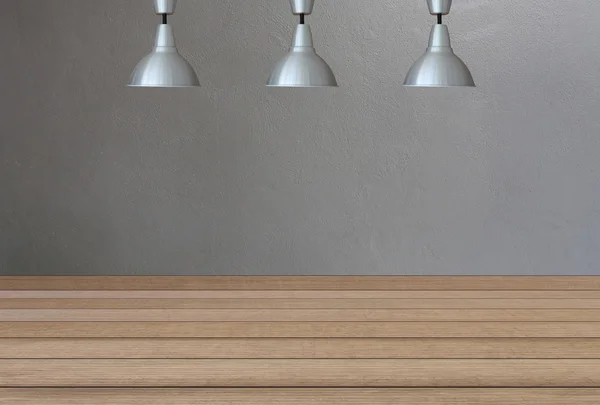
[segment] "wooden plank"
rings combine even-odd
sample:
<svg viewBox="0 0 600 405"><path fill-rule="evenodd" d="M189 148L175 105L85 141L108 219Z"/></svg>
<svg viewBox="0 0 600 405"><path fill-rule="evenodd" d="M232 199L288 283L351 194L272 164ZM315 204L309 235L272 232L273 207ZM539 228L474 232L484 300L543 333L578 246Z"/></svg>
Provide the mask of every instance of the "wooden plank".
<svg viewBox="0 0 600 405"><path fill-rule="evenodd" d="M0 290L0 299L159 299L555 299L600 299L600 291L458 291L374 291L370 290L360 291L335 291L331 290L313 291L308 290L298 291L267 291L263 290L249 291L188 291L182 290L160 291L137 291L133 290L111 291L68 291L64 290L48 291L42 291L26 290L20 291Z"/></svg>
<svg viewBox="0 0 600 405"><path fill-rule="evenodd" d="M248 360L244 359L221 360L126 360L82 359L78 360L0 360L0 385L7 387L79 387L134 387L138 386L155 387L557 387L561 386L578 387L600 387L600 360L508 360L384 359L321 360L291 359Z"/></svg>
<svg viewBox="0 0 600 405"><path fill-rule="evenodd" d="M573 310L565 309L540 310L532 309L424 309L311 309L307 310L289 309L203 309L123 309L109 310L95 309L88 310L72 309L59 310L36 309L32 310L0 310L0 322L206 322L600 322L600 310L580 309Z"/></svg>
<svg viewBox="0 0 600 405"><path fill-rule="evenodd" d="M382 389L357 388L351 389L200 389L145 389L0 389L0 405L140 405L229 405L234 404L257 405L344 405L348 404L361 405L416 405L514 405L533 404L556 405L597 405L600 401L600 389L575 389L571 388L539 389L397 389L390 388Z"/></svg>
<svg viewBox="0 0 600 405"><path fill-rule="evenodd" d="M283 337L310 338L324 338L429 337L502 337L511 338L558 337L591 338L600 337L600 323L557 322L551 323L535 322L531 323L525 322L386 322L237 322L226 323L218 322L47 322L1 322L0 327L0 338L33 337L46 338L85 337L121 338L132 337L177 338L250 337L276 338Z"/></svg>
<svg viewBox="0 0 600 405"><path fill-rule="evenodd" d="M285 276L278 277L270 276L248 277L223 276L207 277L137 277L25 277L5 276L0 278L0 289L11 290L98 290L122 290L126 289L147 290L600 290L600 277L518 276L491 276L483 277L459 276L455 277L439 276L435 277L403 276Z"/></svg>
<svg viewBox="0 0 600 405"><path fill-rule="evenodd" d="M600 309L600 299L462 299L458 298L452 299L235 299L86 299L0 299L0 309L469 309L473 308L480 309Z"/></svg>
<svg viewBox="0 0 600 405"><path fill-rule="evenodd" d="M600 359L600 339L550 339L546 338L530 339L462 338L434 339L413 338L387 339L313 339L291 338L276 339L238 338L212 339L46 339L28 338L24 339L0 339L0 358L114 358L124 359L133 358L180 359L223 358L296 358L300 359L391 358L463 358L522 359L526 358L571 359L579 358Z"/></svg>
<svg viewBox="0 0 600 405"><path fill-rule="evenodd" d="M402 389L387 388L383 389L356 388L352 389L320 389L316 388L304 389L129 389L30 389L0 389L0 405L140 405L230 405L234 404L257 405L362 405L366 404L375 405L502 405L542 404L547 405L596 405L600 403L600 389L579 389L567 388L545 389Z"/></svg>

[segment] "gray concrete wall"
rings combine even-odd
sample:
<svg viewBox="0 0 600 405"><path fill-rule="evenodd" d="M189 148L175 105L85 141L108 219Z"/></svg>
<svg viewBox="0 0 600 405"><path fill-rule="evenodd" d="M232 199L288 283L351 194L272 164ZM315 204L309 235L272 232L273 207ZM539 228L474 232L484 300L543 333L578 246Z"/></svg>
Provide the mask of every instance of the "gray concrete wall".
<svg viewBox="0 0 600 405"><path fill-rule="evenodd" d="M2 13L4 49L19 53L17 58L1 59L2 72L17 69L8 83L3 74L0 179L0 274L106 274L301 274L600 274L600 25L600 2L577 0L457 0L448 21L457 53L469 64L479 85L478 89L420 90L400 86L410 65L424 50L431 23L424 0L398 1L318 0L311 22L320 54L333 66L342 87L336 90L279 90L262 87L272 66L287 48L294 23L287 0L182 0L172 20L182 51L197 69L203 88L195 90L134 90L124 87L136 62L150 50L157 21L149 0L21 0L11 3L14 13ZM18 34L17 41L7 41L7 31Z"/></svg>
<svg viewBox="0 0 600 405"><path fill-rule="evenodd" d="M20 56L19 22L17 8L17 0L7 0L2 3L2 11L0 15L0 48L2 52L0 59L0 274L8 270L7 261L13 241L13 234L15 224L12 218L15 212L15 204L20 198L14 194L20 187L12 181L19 179L19 169L14 145L16 140L23 135L23 127L17 114L21 113L22 99L22 78L19 71L22 67Z"/></svg>

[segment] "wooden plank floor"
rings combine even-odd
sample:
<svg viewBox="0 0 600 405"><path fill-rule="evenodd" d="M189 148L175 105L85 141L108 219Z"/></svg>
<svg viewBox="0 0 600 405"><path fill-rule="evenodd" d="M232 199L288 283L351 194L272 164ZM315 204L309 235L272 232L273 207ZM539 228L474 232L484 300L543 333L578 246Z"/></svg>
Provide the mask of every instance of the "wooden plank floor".
<svg viewBox="0 0 600 405"><path fill-rule="evenodd" d="M600 404L600 277L124 277L0 277L0 404L56 405L61 404L233 404L408 404Z"/></svg>

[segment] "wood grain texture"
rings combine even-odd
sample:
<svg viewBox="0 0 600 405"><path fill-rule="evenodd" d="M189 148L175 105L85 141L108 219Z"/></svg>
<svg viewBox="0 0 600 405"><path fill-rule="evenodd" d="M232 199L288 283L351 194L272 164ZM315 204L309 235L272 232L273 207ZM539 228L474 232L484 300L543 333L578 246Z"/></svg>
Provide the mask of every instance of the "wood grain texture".
<svg viewBox="0 0 600 405"><path fill-rule="evenodd" d="M377 322L234 322L227 323L217 322L33 322L0 322L0 338L13 338L44 337L49 338L88 337L120 338L135 337L158 338L198 338L221 337L277 338L282 337L319 338L349 338L406 337L410 338L461 337L540 338L547 337L596 338L600 337L600 323L562 322L547 323L541 322Z"/></svg>
<svg viewBox="0 0 600 405"><path fill-rule="evenodd" d="M0 405L7 405L148 405L230 405L235 404L258 405L366 405L504 405L522 405L526 404L555 405L598 405L600 401L600 389L579 389L567 388L545 389L452 389L445 388L431 389L367 389L363 388L343 389L321 389L315 388L303 389L145 389L0 389Z"/></svg>
<svg viewBox="0 0 600 405"><path fill-rule="evenodd" d="M264 310L256 309L150 309L128 310L123 309L109 310L96 309L86 310L71 309L61 310L38 309L32 310L0 310L0 322L600 322L600 310L590 309L483 309L327 309L268 309Z"/></svg>
<svg viewBox="0 0 600 405"><path fill-rule="evenodd" d="M485 298L475 299L463 299L459 298L449 299L409 299L334 299L235 299L173 299L73 299L20 299L0 299L0 309L600 309L600 299L489 299Z"/></svg>
<svg viewBox="0 0 600 405"><path fill-rule="evenodd" d="M491 338L475 339L471 338L429 339L420 338L394 339L306 339L296 338L274 339L239 339L233 338L215 339L44 339L29 338L25 339L0 339L0 358L27 359L77 358L150 359L201 359L205 358L242 359L263 359L276 358L315 359L378 358L387 359L394 358L519 359L600 359L600 339L511 339Z"/></svg>
<svg viewBox="0 0 600 405"><path fill-rule="evenodd" d="M361 277L355 276L340 276L334 277L322 276L276 277L272 276L262 277L173 277L22 277L6 276L0 278L0 289L7 290L122 290L126 289L145 290L447 290L596 290L600 290L600 277L549 277L531 276L517 277L504 276L482 277L460 276L456 277L370 276Z"/></svg>
<svg viewBox="0 0 600 405"><path fill-rule="evenodd" d="M238 359L226 360L105 360L101 359L69 360L0 360L0 385L6 387L51 386L66 387L247 387L560 387L600 387L600 360L495 360L397 359L309 360L305 359L257 360Z"/></svg>
<svg viewBox="0 0 600 405"><path fill-rule="evenodd" d="M330 403L408 404L600 404L600 400L600 325L600 277L83 277L0 277L0 388L0 404L128 404L139 403L282 404ZM37 389L44 386L61 389Z"/></svg>
<svg viewBox="0 0 600 405"><path fill-rule="evenodd" d="M430 291L426 290L410 291L376 291L372 290L356 291L315 290L271 291L260 290L252 291L233 291L221 290L215 291L203 290L189 291L185 290L155 291L133 290L111 291L92 290L86 291L48 290L27 290L17 291L0 289L0 299L154 299L299 299L444 299L596 299L600 299L600 291L568 291L564 290L548 291L451 291Z"/></svg>

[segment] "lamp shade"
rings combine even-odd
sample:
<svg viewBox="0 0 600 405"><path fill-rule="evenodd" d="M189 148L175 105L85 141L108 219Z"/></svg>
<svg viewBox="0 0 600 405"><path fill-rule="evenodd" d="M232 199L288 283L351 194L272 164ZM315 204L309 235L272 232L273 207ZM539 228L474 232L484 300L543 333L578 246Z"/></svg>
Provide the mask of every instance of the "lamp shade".
<svg viewBox="0 0 600 405"><path fill-rule="evenodd" d="M291 49L277 64L267 82L267 86L274 87L336 87L338 86L334 73L327 63L316 53L313 43L312 33L309 25L305 24L299 24L295 31Z"/></svg>
<svg viewBox="0 0 600 405"><path fill-rule="evenodd" d="M447 26L443 24L436 24L432 29L429 42L429 46L425 54L415 62L408 73L404 83L405 86L422 87L475 87L474 80L468 68L462 60L454 54L451 44L449 31Z"/></svg>
<svg viewBox="0 0 600 405"><path fill-rule="evenodd" d="M197 75L192 67L178 52L172 27L167 24L161 24L158 28L156 38L156 42L153 51L141 60L133 72L129 86L132 87L196 87L200 85Z"/></svg>

